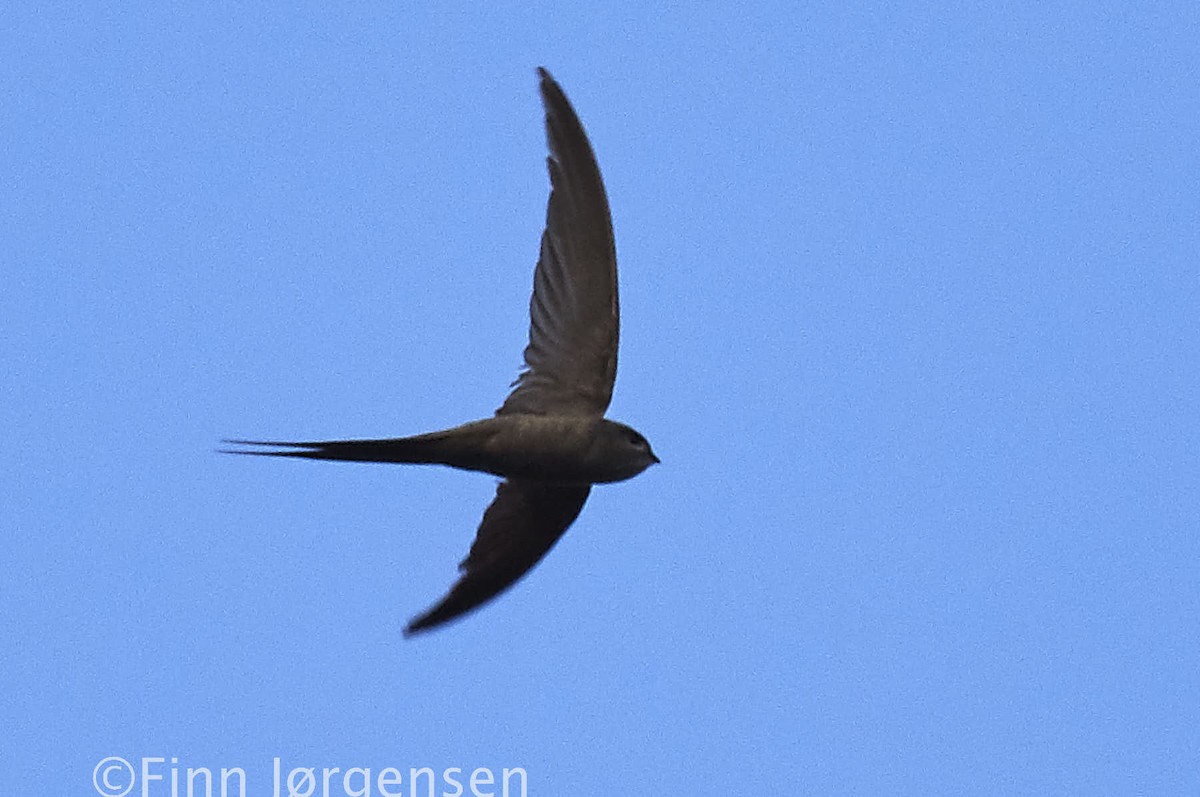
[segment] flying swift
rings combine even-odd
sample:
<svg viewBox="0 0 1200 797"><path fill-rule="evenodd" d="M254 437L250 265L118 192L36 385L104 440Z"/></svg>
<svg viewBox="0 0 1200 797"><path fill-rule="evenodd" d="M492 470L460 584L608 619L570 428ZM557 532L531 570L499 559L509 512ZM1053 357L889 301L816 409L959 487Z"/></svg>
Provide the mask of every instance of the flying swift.
<svg viewBox="0 0 1200 797"><path fill-rule="evenodd" d="M522 368L512 390L494 416L439 431L399 438L299 442L234 440L224 442L250 448L230 449L224 453L359 462L437 464L502 476L493 501L485 511L469 553L459 566L460 577L440 602L407 624L405 636L434 628L469 613L507 589L538 563L578 517L593 485L630 479L659 461L645 438L630 426L605 418L615 382L619 331L619 306L615 247L608 200L588 137L562 89L545 69L537 69L549 152L547 160L551 189L530 302L529 339Z"/></svg>

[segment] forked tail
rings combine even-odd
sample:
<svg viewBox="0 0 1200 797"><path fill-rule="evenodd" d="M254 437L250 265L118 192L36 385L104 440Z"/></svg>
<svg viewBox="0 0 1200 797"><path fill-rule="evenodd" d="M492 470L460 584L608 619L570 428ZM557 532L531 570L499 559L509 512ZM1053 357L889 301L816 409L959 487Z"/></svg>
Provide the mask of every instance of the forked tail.
<svg viewBox="0 0 1200 797"><path fill-rule="evenodd" d="M251 450L236 448L219 449L220 453L262 456L367 462L425 464L446 464L446 439L444 433L433 433L401 438L303 442L226 439L221 442L231 445L282 449L286 450Z"/></svg>

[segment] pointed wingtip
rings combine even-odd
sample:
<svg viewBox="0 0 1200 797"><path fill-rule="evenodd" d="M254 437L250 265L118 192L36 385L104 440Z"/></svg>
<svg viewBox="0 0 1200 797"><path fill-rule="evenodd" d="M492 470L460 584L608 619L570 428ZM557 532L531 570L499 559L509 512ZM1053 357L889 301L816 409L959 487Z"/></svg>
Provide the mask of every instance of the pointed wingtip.
<svg viewBox="0 0 1200 797"><path fill-rule="evenodd" d="M412 619L404 628L402 634L405 639L410 639L420 635L428 631L437 625L437 623L430 623L428 615L423 615Z"/></svg>
<svg viewBox="0 0 1200 797"><path fill-rule="evenodd" d="M410 620L404 629L403 634L406 639L423 634L457 621L476 610L481 604L471 605L465 608L452 602L451 598L456 597L455 589L452 590L440 601L428 610Z"/></svg>
<svg viewBox="0 0 1200 797"><path fill-rule="evenodd" d="M548 92L554 94L561 94L562 90L559 84L548 70L539 66L536 71L539 81L539 87L544 96Z"/></svg>

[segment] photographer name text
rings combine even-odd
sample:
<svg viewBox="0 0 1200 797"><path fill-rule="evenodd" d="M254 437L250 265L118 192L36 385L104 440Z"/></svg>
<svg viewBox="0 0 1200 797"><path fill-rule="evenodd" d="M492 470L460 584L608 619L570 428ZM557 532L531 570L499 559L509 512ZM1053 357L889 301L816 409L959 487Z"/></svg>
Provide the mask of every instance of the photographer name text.
<svg viewBox="0 0 1200 797"><path fill-rule="evenodd" d="M429 767L412 767L406 771L390 766L374 770L368 767L285 767L280 756L273 757L270 789L253 787L244 767L197 767L181 765L178 757L144 757L132 760L110 755L98 762L93 772L93 784L97 793L103 797L270 797L527 797L527 771L521 767L494 769L479 766L467 772L462 767L446 767L439 772Z"/></svg>

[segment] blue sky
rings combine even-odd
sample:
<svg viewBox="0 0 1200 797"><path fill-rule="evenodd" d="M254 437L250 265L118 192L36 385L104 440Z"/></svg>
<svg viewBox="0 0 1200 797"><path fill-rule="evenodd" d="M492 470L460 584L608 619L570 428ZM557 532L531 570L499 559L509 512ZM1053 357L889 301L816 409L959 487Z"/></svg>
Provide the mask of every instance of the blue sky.
<svg viewBox="0 0 1200 797"><path fill-rule="evenodd" d="M92 794L93 768L105 757L178 759L179 767L244 767L251 795L270 795L271 766L400 769L415 768L525 768L529 794L1193 794L1200 790L1200 310L1200 13L1193 3L1096 3L709 5L694 10L630 4L427 4L14 6L0 35L0 230L1 503L0 666L4 794ZM544 563L513 591L455 626L406 642L401 627L447 589L495 487L492 478L448 470L231 458L214 453L222 436L310 439L413 434L490 414L518 370L548 183L535 66L557 76L589 131L607 183L621 268L622 350L612 415L644 431L664 462L631 482L596 489L578 521Z"/></svg>

